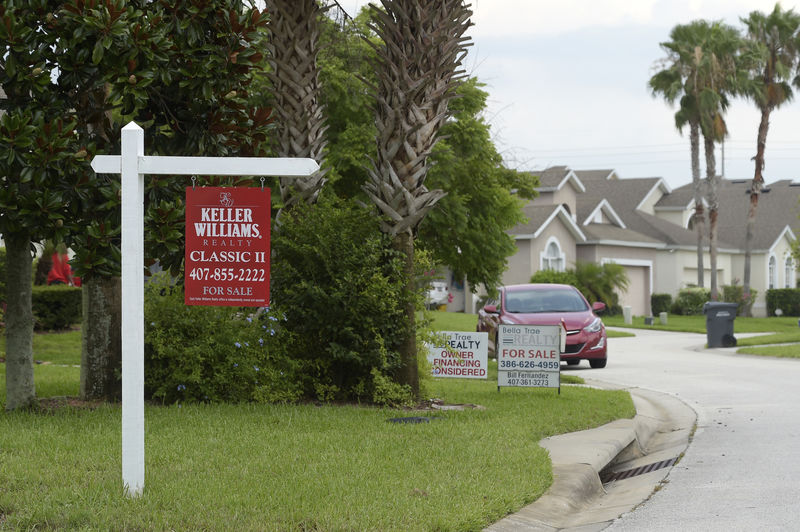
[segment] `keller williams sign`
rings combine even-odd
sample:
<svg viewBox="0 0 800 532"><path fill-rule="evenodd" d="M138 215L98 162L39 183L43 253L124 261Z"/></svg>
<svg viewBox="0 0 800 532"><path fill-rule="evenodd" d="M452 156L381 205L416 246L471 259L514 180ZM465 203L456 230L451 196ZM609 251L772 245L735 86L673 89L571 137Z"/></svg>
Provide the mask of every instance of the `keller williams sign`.
<svg viewBox="0 0 800 532"><path fill-rule="evenodd" d="M227 306L269 306L270 250L270 190L250 187L225 188L221 187L186 187L185 277L185 305Z"/></svg>

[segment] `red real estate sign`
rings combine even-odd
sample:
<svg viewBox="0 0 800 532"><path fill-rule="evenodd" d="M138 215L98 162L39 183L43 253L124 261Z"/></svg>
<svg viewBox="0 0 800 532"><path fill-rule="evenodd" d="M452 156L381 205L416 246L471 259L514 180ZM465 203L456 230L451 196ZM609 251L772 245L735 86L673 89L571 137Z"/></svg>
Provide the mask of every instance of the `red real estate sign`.
<svg viewBox="0 0 800 532"><path fill-rule="evenodd" d="M186 187L185 266L185 305L227 306L269 306L270 250L270 190L247 187L224 188L220 187Z"/></svg>

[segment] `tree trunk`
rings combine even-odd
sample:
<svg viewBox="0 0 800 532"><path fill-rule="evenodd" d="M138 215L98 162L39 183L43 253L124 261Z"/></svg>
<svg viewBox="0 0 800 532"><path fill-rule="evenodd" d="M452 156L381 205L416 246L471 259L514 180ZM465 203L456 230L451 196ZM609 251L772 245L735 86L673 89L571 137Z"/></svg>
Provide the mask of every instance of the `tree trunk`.
<svg viewBox="0 0 800 532"><path fill-rule="evenodd" d="M399 377L400 384L406 384L410 386L415 399L419 400L420 392L418 369L415 320L416 316L415 300L414 296L416 289L414 270L414 238L409 232L403 232L394 236L393 243L395 248L403 253L405 257L404 271L406 286L404 293L404 302L406 318L406 324L397 324L404 329L404 338L399 348L401 359L401 367Z"/></svg>
<svg viewBox="0 0 800 532"><path fill-rule="evenodd" d="M85 400L94 399L117 401L121 399L121 282L119 277L109 278L97 276L90 276L83 279L82 288L82 342L80 388L81 398Z"/></svg>
<svg viewBox="0 0 800 532"><path fill-rule="evenodd" d="M719 207L717 194L718 184L715 168L714 142L713 138L704 136L707 178L708 184L709 224L710 279L710 296L712 301L718 300L717 272L717 250L718 244L717 240L718 230L717 224Z"/></svg>
<svg viewBox="0 0 800 532"><path fill-rule="evenodd" d="M757 152L755 158L755 169L750 191L750 203L747 220L745 246L743 289L743 297L746 303L744 310L746 316L751 316L751 306L750 302L751 294L751 267L752 247L759 196L763 186L763 174L765 146L769 125L770 108L765 106L762 110L757 139Z"/></svg>
<svg viewBox="0 0 800 532"><path fill-rule="evenodd" d="M36 405L33 364L33 328L34 322L32 310L32 257L30 245L30 234L24 233L4 235L6 244L7 260L7 295L6 324L6 410L13 410L30 407Z"/></svg>
<svg viewBox="0 0 800 532"><path fill-rule="evenodd" d="M702 183L700 175L699 144L699 124L693 121L690 125L691 170L694 192L695 210L694 223L697 240L696 248L697 260L697 284L700 288L704 286L704 258L703 237L705 230L705 214L703 204L703 198Z"/></svg>

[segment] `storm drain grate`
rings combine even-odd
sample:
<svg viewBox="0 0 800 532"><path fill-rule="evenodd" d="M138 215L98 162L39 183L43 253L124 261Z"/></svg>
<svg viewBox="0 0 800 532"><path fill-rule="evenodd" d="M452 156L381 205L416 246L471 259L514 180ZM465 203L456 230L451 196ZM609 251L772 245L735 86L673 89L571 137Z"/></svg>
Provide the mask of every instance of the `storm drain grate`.
<svg viewBox="0 0 800 532"><path fill-rule="evenodd" d="M601 482L604 484L612 481L621 480L637 476L672 466L676 463L678 458L674 457L669 459L654 463L623 471L615 472L609 472L601 474Z"/></svg>

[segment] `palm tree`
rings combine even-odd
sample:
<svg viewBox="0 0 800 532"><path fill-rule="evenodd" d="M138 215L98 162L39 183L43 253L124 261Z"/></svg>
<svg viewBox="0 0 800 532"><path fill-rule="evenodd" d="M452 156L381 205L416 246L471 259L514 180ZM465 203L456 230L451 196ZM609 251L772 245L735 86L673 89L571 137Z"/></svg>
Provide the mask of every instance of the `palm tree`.
<svg viewBox="0 0 800 532"><path fill-rule="evenodd" d="M747 221L743 286L743 296L748 300L750 296L751 266L752 243L759 197L764 184L763 171L765 163L765 149L771 111L792 99L793 93L789 82L798 63L800 44L798 33L800 26L800 16L791 9L783 11L778 3L769 15L755 10L742 22L746 25L749 56L752 60L750 82L747 87L746 95L753 100L761 113L757 139L754 176L750 190L750 205Z"/></svg>
<svg viewBox="0 0 800 532"><path fill-rule="evenodd" d="M718 204L716 192L718 184L714 151L715 142L722 140L726 133L724 112L728 104L728 95L734 92L737 69L736 59L740 41L737 29L718 22L699 20L674 27L670 34L670 41L660 44L668 55L660 62L665 66L650 79L650 87L654 95L660 94L671 104L680 98L680 107L675 116L676 126L680 131L685 125L689 125L692 174L694 188L695 210L694 221L697 238L697 256L698 286L704 285L703 251L703 184L700 177L699 140L702 133L704 143L706 166L707 201L709 205L709 231L711 282L712 297L717 298L716 260L717 256L717 226Z"/></svg>
<svg viewBox="0 0 800 532"><path fill-rule="evenodd" d="M679 100L679 108L675 115L675 123L678 130L682 131L684 126L689 126L691 172L694 192L695 210L693 221L697 239L697 286L704 286L703 239L705 219L702 184L700 173L699 141L700 135L700 115L698 110L699 90L697 80L699 73L698 50L702 50L702 45L708 32L708 23L704 21L696 21L686 25L679 25L673 28L670 34L670 41L662 42L660 46L667 52L667 56L660 61L662 68L648 82L653 95L661 95L668 103L673 104Z"/></svg>
<svg viewBox="0 0 800 532"><path fill-rule="evenodd" d="M277 141L277 155L283 157L309 157L322 164L323 154L326 144L324 111L320 99L321 91L317 58L319 50L318 43L321 29L319 18L324 11L315 0L268 0L266 4L270 14L271 38L268 43L270 69L267 75L274 87ZM301 201L314 203L325 181L326 169L322 169L307 178L280 178L280 191L284 210Z"/></svg>
<svg viewBox="0 0 800 532"><path fill-rule="evenodd" d="M709 207L710 296L713 300L718 300L717 271L718 224L719 203L717 193L720 179L716 172L715 143L723 140L727 133L724 114L728 106L728 96L736 94L740 89L742 75L739 58L742 42L738 29L715 21L711 24L706 46L700 59L700 84L699 106L701 130L703 134L706 162L707 200Z"/></svg>
<svg viewBox="0 0 800 532"><path fill-rule="evenodd" d="M377 130L377 156L363 190L383 215L382 230L393 237L394 247L404 253L408 292L406 307L407 324L401 355L403 368L401 382L410 386L414 395L419 396L415 331L415 309L412 294L416 292L414 276L414 234L427 213L445 193L440 190L428 190L424 184L427 174L427 159L437 139L437 133L448 117L448 102L455 94L454 89L465 73L458 69L464 58L469 38L463 35L470 24L471 11L463 0L381 0L383 10L370 3L371 22L370 27L382 40L378 43L368 40L377 52L376 120Z"/></svg>

